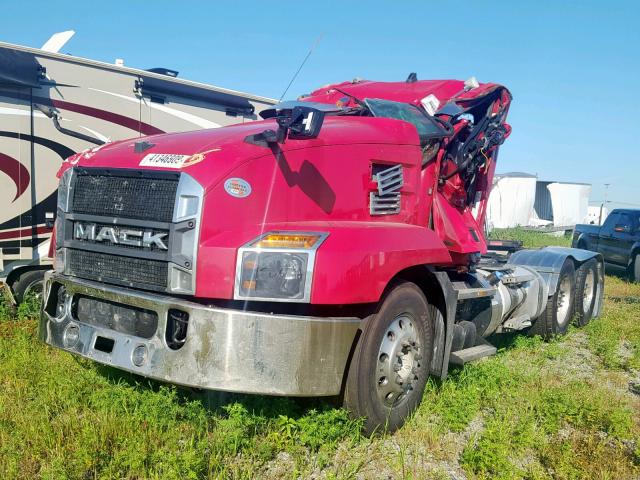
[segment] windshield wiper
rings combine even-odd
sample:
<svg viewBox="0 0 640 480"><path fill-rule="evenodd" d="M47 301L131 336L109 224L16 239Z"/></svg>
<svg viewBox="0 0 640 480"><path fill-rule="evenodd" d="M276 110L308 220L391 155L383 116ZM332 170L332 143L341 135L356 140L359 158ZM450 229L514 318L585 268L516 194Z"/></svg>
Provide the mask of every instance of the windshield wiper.
<svg viewBox="0 0 640 480"><path fill-rule="evenodd" d="M333 88L333 89L354 100L357 104L371 113L372 113L370 109L366 104L366 103L357 97L342 90L338 88L334 87Z"/></svg>

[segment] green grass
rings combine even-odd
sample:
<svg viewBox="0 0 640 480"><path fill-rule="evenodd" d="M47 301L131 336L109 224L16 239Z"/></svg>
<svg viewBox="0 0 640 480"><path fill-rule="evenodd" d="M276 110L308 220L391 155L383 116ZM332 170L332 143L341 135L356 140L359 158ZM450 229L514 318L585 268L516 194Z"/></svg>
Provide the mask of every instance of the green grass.
<svg viewBox="0 0 640 480"><path fill-rule="evenodd" d="M390 436L362 437L359 422L350 420L346 412L322 401L201 393L155 383L80 359L43 345L36 339L35 303L13 309L0 301L0 478L138 479L147 478L311 478L451 478L452 473L469 478L497 478L620 479L640 477L640 398L629 392L628 381L640 378L640 305L631 299L640 297L640 286L607 276L605 315L582 330L572 329L567 336L547 343L518 334L500 338L498 356L454 370L445 381L429 380L421 407L402 429Z"/></svg>
<svg viewBox="0 0 640 480"><path fill-rule="evenodd" d="M524 229L520 227L514 227L516 228L498 229L492 230L489 235L489 239L512 240L517 240L522 242L528 248L539 248L549 246L561 246L570 247L572 242L572 237L569 235L556 236L556 234L548 234Z"/></svg>

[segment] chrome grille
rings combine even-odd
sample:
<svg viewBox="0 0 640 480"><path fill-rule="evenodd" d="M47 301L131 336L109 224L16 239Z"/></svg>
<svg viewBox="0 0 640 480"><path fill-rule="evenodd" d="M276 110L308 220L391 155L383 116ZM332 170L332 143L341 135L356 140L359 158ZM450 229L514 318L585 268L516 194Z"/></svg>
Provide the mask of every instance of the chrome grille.
<svg viewBox="0 0 640 480"><path fill-rule="evenodd" d="M69 193L67 203L59 213L56 256L62 256L65 274L97 281L141 289L183 294L195 293L197 251L204 192L203 187L187 173L143 170L74 167L66 176Z"/></svg>

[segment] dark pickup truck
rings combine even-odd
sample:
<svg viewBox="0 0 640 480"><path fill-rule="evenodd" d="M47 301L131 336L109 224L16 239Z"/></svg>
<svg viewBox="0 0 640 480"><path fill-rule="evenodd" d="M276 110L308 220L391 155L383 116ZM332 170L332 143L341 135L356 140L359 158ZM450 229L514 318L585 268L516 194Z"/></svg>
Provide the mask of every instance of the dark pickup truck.
<svg viewBox="0 0 640 480"><path fill-rule="evenodd" d="M640 210L624 209L615 209L609 215L602 226L580 224L575 227L572 246L601 253L607 266L616 269L625 270L633 281L640 282Z"/></svg>

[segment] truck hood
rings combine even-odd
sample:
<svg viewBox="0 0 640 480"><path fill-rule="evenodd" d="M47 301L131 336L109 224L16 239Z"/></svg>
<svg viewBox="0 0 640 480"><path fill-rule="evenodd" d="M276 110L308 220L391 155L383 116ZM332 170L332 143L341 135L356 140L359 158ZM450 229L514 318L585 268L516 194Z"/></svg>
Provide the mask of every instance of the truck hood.
<svg viewBox="0 0 640 480"><path fill-rule="evenodd" d="M247 137L260 133L267 129L278 129L275 120L259 121L213 129L136 138L99 146L77 154L66 160L59 174L71 166L148 170L186 171L208 190L240 165L258 157L274 157L275 148L284 152L306 148L315 148L332 145L357 144L384 144L419 145L419 139L415 127L409 123L393 119L366 117L336 117L326 117L319 137L311 140L288 140L283 144L271 148L246 141ZM177 161L172 166L169 161Z"/></svg>

